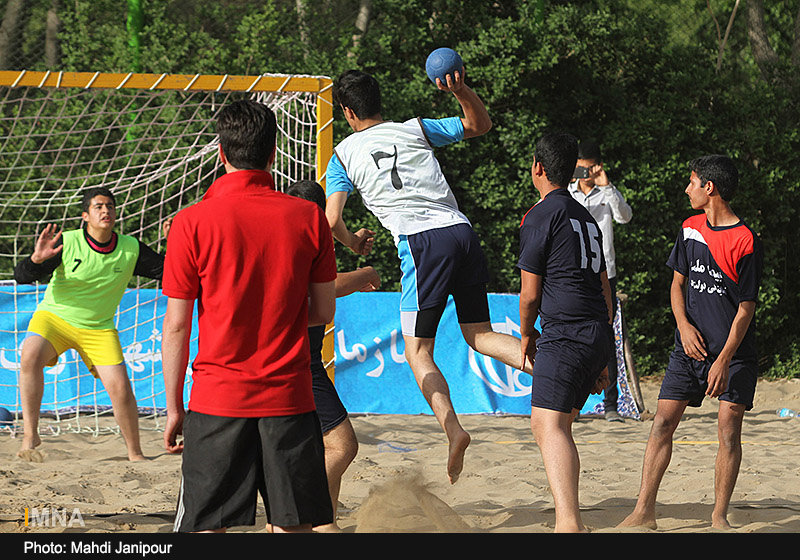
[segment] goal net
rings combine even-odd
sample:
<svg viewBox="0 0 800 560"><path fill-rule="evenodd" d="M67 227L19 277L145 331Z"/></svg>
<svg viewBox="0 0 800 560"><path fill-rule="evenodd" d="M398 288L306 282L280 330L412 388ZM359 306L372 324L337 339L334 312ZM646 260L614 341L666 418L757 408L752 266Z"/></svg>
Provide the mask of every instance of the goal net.
<svg viewBox="0 0 800 560"><path fill-rule="evenodd" d="M0 404L14 416L13 429L22 425L19 386L20 350L29 321L46 288L46 284L18 285L13 281L14 264L32 253L35 238L45 225L52 223L65 230L80 228L80 198L85 187L105 186L114 193L117 204L117 231L137 237L157 251L165 252L161 222L199 199L211 183L225 171L219 165L215 120L219 108L236 99L249 98L267 104L275 111L278 123L277 156L273 171L277 187L282 190L298 179L313 179L324 185L324 170L332 151L332 107L331 81L327 77L267 74L256 76L174 75L1 71L0 76ZM167 305L157 282L134 276L115 317L128 371L141 414L158 419L165 405L160 356L161 323ZM100 382L89 373L76 352L68 350L54 367L46 369L40 432L98 431L113 423L101 422L101 415L110 414L110 401ZM332 341L323 350L330 372L333 366ZM192 380L188 371L186 387L187 400Z"/></svg>

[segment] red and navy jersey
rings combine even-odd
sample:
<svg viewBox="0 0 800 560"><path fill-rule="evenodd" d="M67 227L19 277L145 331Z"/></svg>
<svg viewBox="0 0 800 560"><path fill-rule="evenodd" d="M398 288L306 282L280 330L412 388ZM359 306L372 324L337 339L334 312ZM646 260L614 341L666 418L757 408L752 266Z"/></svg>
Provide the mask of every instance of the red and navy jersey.
<svg viewBox="0 0 800 560"><path fill-rule="evenodd" d="M542 276L542 298L539 311L543 325L550 321L567 322L593 320L608 321L608 311L602 288L601 275L606 268L602 247L602 235L596 222L589 212L564 189L559 189L550 192L527 212L521 223L520 234L520 254L517 268Z"/></svg>
<svg viewBox="0 0 800 560"><path fill-rule="evenodd" d="M763 250L761 242L757 235L741 221L733 226L714 227L709 224L704 213L685 220L667 263L674 270L687 278L686 309L689 319L699 330L704 338L711 358L715 358L723 348L729 335L732 323L741 302L757 300L763 267ZM752 360L756 358L755 323L753 319L734 359ZM679 342L678 332L675 339Z"/></svg>

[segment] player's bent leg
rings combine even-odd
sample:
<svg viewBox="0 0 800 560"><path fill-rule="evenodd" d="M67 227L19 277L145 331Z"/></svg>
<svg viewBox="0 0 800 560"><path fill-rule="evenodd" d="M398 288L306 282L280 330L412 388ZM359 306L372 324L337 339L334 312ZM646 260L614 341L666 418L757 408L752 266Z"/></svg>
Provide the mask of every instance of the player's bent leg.
<svg viewBox="0 0 800 560"><path fill-rule="evenodd" d="M514 368L519 369L521 358L520 339L511 335L493 331L490 321L474 323L460 323L462 334L467 344L477 352L484 355L498 360ZM531 363L526 363L524 371L532 374L532 367Z"/></svg>
<svg viewBox="0 0 800 560"><path fill-rule="evenodd" d="M451 483L456 482L463 468L464 454L470 442L470 437L460 424L451 401L449 387L443 375L435 363L433 357L435 338L423 338L404 335L405 347L405 357L411 368L420 389L438 421L444 430L449 442L449 451L447 467L448 476Z"/></svg>
<svg viewBox="0 0 800 560"><path fill-rule="evenodd" d="M619 524L620 527L644 526L653 529L657 528L655 508L658 488L671 460L674 433L688 404L688 401L661 399L658 403L657 410L646 448L643 464L640 490L634 511Z"/></svg>
<svg viewBox="0 0 800 560"><path fill-rule="evenodd" d="M572 437L571 427L577 411L568 413L532 406L531 415L531 429L541 453L546 473L554 500L556 516L555 532L587 532L580 515L578 492L580 468L580 461L576 445Z"/></svg>
<svg viewBox="0 0 800 560"><path fill-rule="evenodd" d="M22 444L17 454L20 458L34 462L41 462L41 455L33 450L42 443L38 431L40 410L44 385L43 372L45 365L56 362L58 355L52 344L42 336L36 335L30 335L23 341L20 365L20 389L24 431Z"/></svg>
<svg viewBox="0 0 800 560"><path fill-rule="evenodd" d="M743 420L746 406L725 401L719 401L718 433L719 445L715 466L715 505L712 514L712 527L719 529L730 529L731 527L727 519L727 514L732 494L738 477L742 456L742 447L741 440Z"/></svg>
<svg viewBox="0 0 800 560"><path fill-rule="evenodd" d="M471 285L459 286L453 290L453 298L460 327L464 338L468 345L477 352L500 361L511 367L519 368L521 364L521 354L520 339L511 335L494 331L491 324L489 310L488 299L485 284L479 283ZM524 371L532 373L532 365L526 363Z"/></svg>
<svg viewBox="0 0 800 560"><path fill-rule="evenodd" d="M134 461L145 460L140 443L137 403L128 377L126 365L123 363L114 365L94 366L101 381L111 399L114 415L126 444L129 460Z"/></svg>

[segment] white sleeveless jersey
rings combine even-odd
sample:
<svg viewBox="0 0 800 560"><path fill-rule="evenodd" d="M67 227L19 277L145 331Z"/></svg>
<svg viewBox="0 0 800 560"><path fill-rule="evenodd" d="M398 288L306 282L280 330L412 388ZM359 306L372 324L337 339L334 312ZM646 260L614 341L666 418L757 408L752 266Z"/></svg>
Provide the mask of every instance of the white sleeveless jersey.
<svg viewBox="0 0 800 560"><path fill-rule="evenodd" d="M412 119L402 123L384 122L350 135L335 148L335 152L348 177L359 192L365 205L393 235L396 243L401 235L409 235L432 229L469 222L465 215L459 211L457 203L423 130L419 119Z"/></svg>

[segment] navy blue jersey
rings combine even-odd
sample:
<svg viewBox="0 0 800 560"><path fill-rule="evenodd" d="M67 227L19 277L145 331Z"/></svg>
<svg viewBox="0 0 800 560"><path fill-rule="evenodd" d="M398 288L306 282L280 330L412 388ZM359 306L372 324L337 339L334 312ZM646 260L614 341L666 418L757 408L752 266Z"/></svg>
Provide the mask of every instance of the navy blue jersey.
<svg viewBox="0 0 800 560"><path fill-rule="evenodd" d="M601 275L606 269L602 246L602 236L596 221L582 205L573 199L567 189L558 189L550 192L527 212L521 223L519 269L543 276L542 298L539 312L543 325L550 321L565 322L596 320L608 322L609 316L606 301L602 290Z"/></svg>
<svg viewBox="0 0 800 560"><path fill-rule="evenodd" d="M667 263L671 268L687 278L686 309L689 320L702 334L711 359L716 358L726 343L734 317L741 302L757 300L763 265L763 249L759 238L743 223L725 227L711 227L703 212L685 220ZM735 355L734 359L751 360L756 359L755 324L753 319ZM679 335L676 329L676 343L680 344Z"/></svg>

